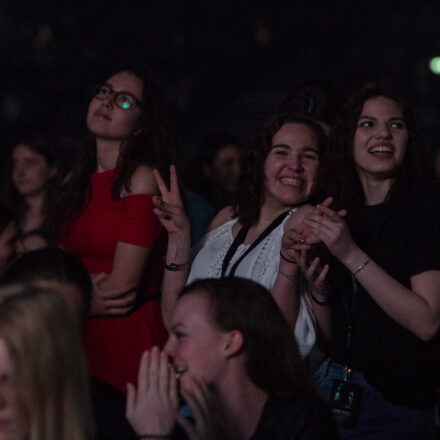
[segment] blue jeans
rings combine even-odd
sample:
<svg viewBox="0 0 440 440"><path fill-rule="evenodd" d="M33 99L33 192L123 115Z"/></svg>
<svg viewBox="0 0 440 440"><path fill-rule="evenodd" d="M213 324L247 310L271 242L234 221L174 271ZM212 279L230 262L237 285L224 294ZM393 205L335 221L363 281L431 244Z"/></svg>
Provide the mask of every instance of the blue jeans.
<svg viewBox="0 0 440 440"><path fill-rule="evenodd" d="M363 392L357 426L353 428L339 427L342 440L435 440L434 415L434 409L423 410L415 409L404 406L391 404L374 388L368 383L361 372L352 371L350 381L363 387ZM319 393L325 400L329 401L334 379L343 380L343 366L328 359L322 365L313 377L312 382Z"/></svg>

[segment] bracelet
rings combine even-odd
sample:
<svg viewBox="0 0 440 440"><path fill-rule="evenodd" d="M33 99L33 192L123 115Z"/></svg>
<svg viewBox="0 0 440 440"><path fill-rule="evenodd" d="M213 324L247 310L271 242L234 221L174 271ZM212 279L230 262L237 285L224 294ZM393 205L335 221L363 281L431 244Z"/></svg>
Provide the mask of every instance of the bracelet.
<svg viewBox="0 0 440 440"><path fill-rule="evenodd" d="M370 256L366 261L357 268L352 274L354 276L356 275L368 265L371 260Z"/></svg>
<svg viewBox="0 0 440 440"><path fill-rule="evenodd" d="M146 433L138 436L141 439L166 439L170 437L171 433L167 434L158 434Z"/></svg>
<svg viewBox="0 0 440 440"><path fill-rule="evenodd" d="M284 277L292 283L290 284L296 285L296 275L291 275L287 274L284 272L280 270L277 272L282 275Z"/></svg>
<svg viewBox="0 0 440 440"><path fill-rule="evenodd" d="M291 264L297 264L297 261L296 260L292 260L288 259L283 255L281 251L280 250L280 255L283 260Z"/></svg>
<svg viewBox="0 0 440 440"><path fill-rule="evenodd" d="M181 264L171 263L169 264L165 263L165 269L171 271L184 271L188 269L189 267L189 260L188 262Z"/></svg>
<svg viewBox="0 0 440 440"><path fill-rule="evenodd" d="M313 301L319 305L323 306L327 306L331 304L330 303L329 301L321 301L316 298L313 294L311 290L309 290L310 297L311 297Z"/></svg>

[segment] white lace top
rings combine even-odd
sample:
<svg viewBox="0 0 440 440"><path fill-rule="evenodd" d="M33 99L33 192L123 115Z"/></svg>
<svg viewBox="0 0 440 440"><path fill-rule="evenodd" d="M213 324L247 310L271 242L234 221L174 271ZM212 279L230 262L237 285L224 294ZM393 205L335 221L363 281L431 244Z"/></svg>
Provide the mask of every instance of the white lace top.
<svg viewBox="0 0 440 440"><path fill-rule="evenodd" d="M281 224L276 228L263 240L241 261L236 270L235 276L253 280L270 290L275 282L278 272L281 244L284 222L290 217L291 211ZM209 232L193 250L196 254L189 274L188 283L197 279L210 278L221 278L222 264L228 250L234 239L231 229L238 219L233 219L214 230ZM295 329L295 336L298 343L301 355L305 357L309 354L316 340L315 322L306 290L304 288L301 293L300 309ZM232 258L226 272L228 274L233 265L250 246L241 244Z"/></svg>

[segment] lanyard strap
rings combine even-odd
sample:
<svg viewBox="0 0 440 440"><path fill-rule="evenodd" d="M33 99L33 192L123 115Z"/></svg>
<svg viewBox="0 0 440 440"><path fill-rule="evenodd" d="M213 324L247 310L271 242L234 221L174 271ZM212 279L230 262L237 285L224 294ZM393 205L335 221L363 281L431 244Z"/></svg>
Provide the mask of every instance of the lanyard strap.
<svg viewBox="0 0 440 440"><path fill-rule="evenodd" d="M228 276L230 277L234 276L235 273L238 266L245 257L263 240L277 227L280 225L290 211L290 210L283 213L276 218L256 239L234 264L231 269ZM232 258L236 252L239 246L243 243L250 228L250 226L243 226L238 233L233 242L229 248L225 257L222 264L221 278L224 278L228 267Z"/></svg>
<svg viewBox="0 0 440 440"><path fill-rule="evenodd" d="M346 343L348 359L349 364L353 361L353 328L360 290L359 284L354 274L351 274L351 280L352 286L351 295L347 296L342 303L344 309L347 317L347 338ZM389 212L385 217L380 228L379 233L371 247L370 256L377 253L383 236L391 216ZM347 366L345 367L351 371L351 369ZM345 379L347 380L347 370Z"/></svg>

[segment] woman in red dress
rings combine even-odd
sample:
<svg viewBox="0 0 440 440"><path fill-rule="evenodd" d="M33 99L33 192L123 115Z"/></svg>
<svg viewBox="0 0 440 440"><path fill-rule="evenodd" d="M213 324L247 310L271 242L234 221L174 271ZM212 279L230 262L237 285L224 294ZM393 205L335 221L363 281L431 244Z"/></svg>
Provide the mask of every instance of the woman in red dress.
<svg viewBox="0 0 440 440"><path fill-rule="evenodd" d="M91 275L95 285L89 319L84 330L84 343L91 376L107 383L125 392L126 384L136 379L138 365L143 351L155 345L162 346L167 337L162 323L158 298L163 264L161 227L153 212L152 196L158 192L152 172L154 167L164 172L177 160L177 144L150 71L125 70L115 74L99 87L88 108L87 123L91 138L87 148L79 158L66 182L60 207L62 222L60 245L79 257Z"/></svg>

